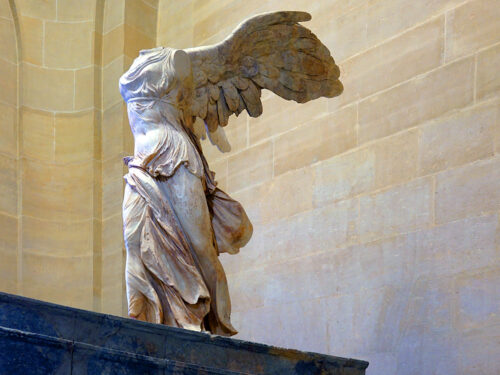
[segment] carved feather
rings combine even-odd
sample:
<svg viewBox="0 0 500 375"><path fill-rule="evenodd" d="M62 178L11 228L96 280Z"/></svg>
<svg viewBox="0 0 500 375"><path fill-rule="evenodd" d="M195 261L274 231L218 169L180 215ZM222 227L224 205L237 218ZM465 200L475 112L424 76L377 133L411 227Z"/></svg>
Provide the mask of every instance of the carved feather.
<svg viewBox="0 0 500 375"><path fill-rule="evenodd" d="M335 97L343 91L342 83L338 80L340 71L329 51L313 33L298 23L311 20L309 13L284 11L261 14L244 21L223 41L215 45L190 49L186 50L191 60L193 73L194 93L191 105L192 113L204 120L209 137L214 143L221 142L220 150L228 150L227 139L218 130L227 125L232 114L238 115L245 109L252 118L262 115L261 89L268 89L285 99L302 103L321 97Z"/></svg>

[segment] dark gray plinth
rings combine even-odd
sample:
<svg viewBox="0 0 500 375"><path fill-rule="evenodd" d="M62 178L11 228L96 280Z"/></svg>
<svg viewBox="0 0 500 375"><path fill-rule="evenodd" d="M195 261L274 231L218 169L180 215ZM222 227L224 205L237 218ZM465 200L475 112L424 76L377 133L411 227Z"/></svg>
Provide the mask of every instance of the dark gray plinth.
<svg viewBox="0 0 500 375"><path fill-rule="evenodd" d="M93 375L110 374L162 374L313 374L364 375L368 362L279 348L158 325L66 307L8 294L0 293L0 374L44 375L49 374Z"/></svg>

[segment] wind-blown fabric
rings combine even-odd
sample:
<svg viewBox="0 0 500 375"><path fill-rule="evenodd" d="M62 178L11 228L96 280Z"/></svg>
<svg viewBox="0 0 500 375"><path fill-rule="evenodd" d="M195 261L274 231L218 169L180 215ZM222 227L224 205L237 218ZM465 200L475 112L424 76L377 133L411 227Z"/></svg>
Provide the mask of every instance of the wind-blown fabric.
<svg viewBox="0 0 500 375"><path fill-rule="evenodd" d="M142 320L190 329L200 330L205 316L210 311L210 295L203 279L195 263L188 240L184 234L169 199L165 181L155 179L144 170L137 168L131 168L126 176L127 186L124 202L124 232L127 249L127 292L130 316Z"/></svg>

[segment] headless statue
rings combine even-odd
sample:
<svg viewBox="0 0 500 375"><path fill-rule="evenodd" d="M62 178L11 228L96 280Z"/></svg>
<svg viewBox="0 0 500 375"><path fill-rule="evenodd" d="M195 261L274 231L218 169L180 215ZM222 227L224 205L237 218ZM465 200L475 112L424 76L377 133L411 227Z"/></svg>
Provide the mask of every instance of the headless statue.
<svg viewBox="0 0 500 375"><path fill-rule="evenodd" d="M247 111L252 118L262 114L261 91L266 88L285 99L302 103L321 97L335 97L344 90L339 80L339 70L328 50L311 31L298 23L312 18L307 12L272 12L253 17L243 22L222 42L211 46L180 50L161 47L141 51L130 68L120 79L120 91L127 104L128 115L135 142L134 156L125 159L130 171L125 177L126 185L123 205L124 235L127 252L126 279L129 317L171 326L229 336L237 333L230 321L231 307L226 277L218 256L224 252L235 254L248 242L252 234L252 226L242 206L219 188L203 154L199 139L207 136L222 152L231 149L223 131L231 115Z"/></svg>

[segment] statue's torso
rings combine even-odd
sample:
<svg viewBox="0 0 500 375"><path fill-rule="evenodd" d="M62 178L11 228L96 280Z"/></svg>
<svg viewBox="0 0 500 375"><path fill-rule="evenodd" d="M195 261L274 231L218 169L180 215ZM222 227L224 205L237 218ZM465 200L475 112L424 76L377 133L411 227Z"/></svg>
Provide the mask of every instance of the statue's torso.
<svg viewBox="0 0 500 375"><path fill-rule="evenodd" d="M184 164L194 174L200 177L204 176L204 168L200 153L187 131L181 124L177 103L178 91L183 86L172 67L173 50L164 48L143 51L124 75L120 78L120 90L127 103L128 116L135 143L134 150L134 158L129 162L129 166L145 169L151 176L171 176L180 164Z"/></svg>

